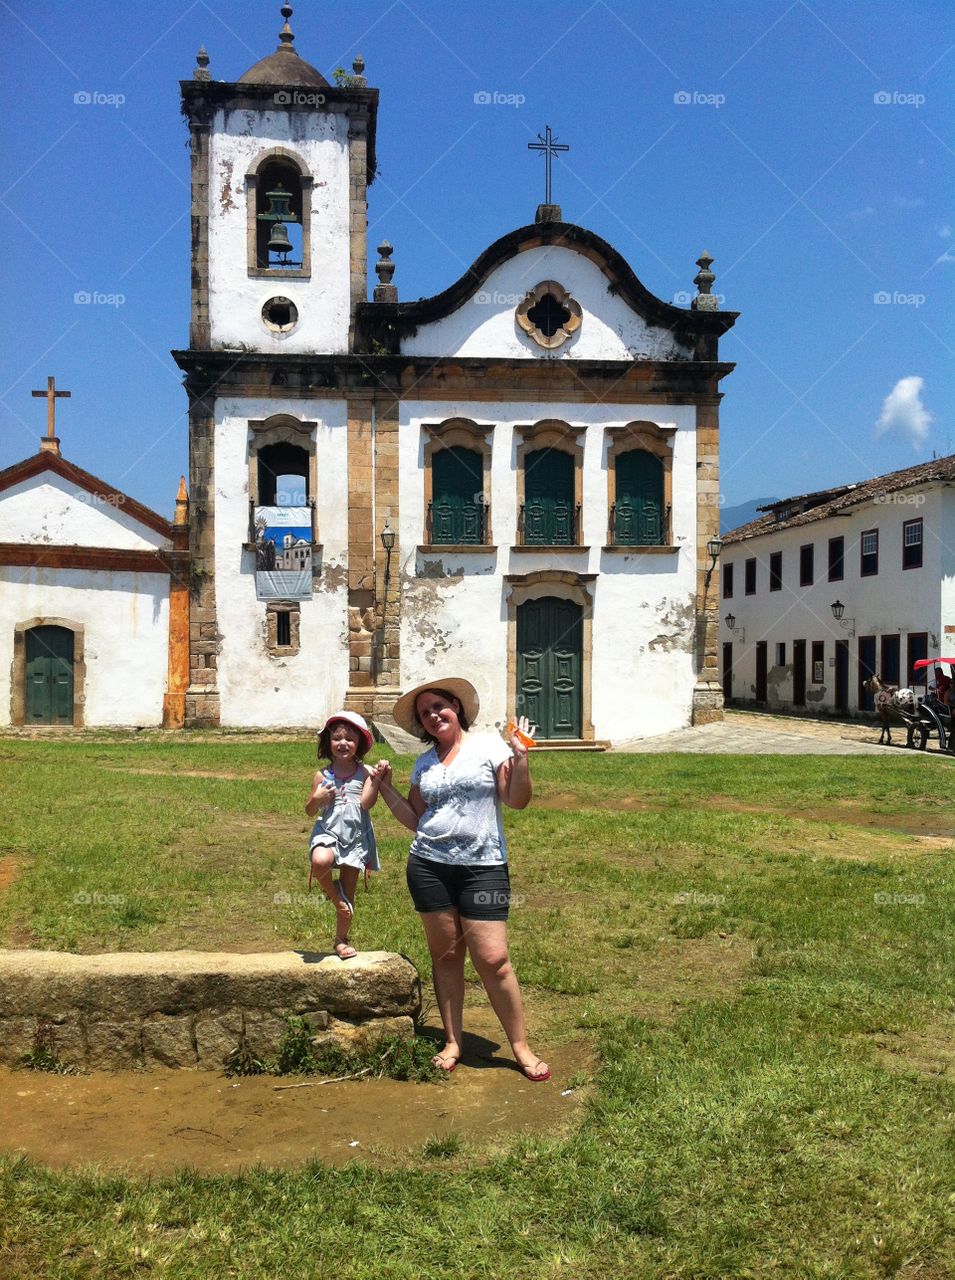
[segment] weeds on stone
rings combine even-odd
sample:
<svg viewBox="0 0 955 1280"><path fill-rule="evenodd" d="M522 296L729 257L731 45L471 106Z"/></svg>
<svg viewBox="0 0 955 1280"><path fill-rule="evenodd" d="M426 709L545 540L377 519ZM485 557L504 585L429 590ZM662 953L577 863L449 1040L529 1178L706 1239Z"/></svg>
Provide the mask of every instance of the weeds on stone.
<svg viewBox="0 0 955 1280"><path fill-rule="evenodd" d="M55 1027L50 1021L40 1021L34 1034L33 1049L24 1057L23 1064L27 1069L62 1075L75 1075L80 1074L78 1067L62 1063L56 1054Z"/></svg>
<svg viewBox="0 0 955 1280"><path fill-rule="evenodd" d="M268 1069L266 1064L253 1054L246 1037L243 1031L237 1046L225 1059L224 1068L226 1077L237 1076L252 1076L266 1073Z"/></svg>
<svg viewBox="0 0 955 1280"><path fill-rule="evenodd" d="M278 1075L325 1075L335 1077L356 1077L389 1078L401 1081L435 1081L441 1074L431 1063L434 1049L432 1041L414 1036L410 1041L398 1036L380 1036L359 1047L347 1049L335 1044L317 1049L312 1042L314 1033L305 1017L285 1015L286 1029L276 1063L267 1069Z"/></svg>

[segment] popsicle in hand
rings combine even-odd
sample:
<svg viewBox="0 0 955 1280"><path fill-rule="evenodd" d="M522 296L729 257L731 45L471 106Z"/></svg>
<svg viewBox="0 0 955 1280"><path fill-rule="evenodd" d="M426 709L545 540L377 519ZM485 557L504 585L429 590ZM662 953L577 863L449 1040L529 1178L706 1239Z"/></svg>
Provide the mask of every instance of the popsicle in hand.
<svg viewBox="0 0 955 1280"><path fill-rule="evenodd" d="M536 742L534 738L520 729L515 719L511 718L508 722L507 727L507 736L516 736L521 743L528 749L532 748L536 746Z"/></svg>

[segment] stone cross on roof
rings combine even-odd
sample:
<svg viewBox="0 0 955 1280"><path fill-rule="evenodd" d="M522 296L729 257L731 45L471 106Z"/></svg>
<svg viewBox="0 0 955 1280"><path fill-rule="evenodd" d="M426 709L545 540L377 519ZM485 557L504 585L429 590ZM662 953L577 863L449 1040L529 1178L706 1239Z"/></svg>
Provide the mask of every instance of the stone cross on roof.
<svg viewBox="0 0 955 1280"><path fill-rule="evenodd" d="M47 390L32 390L32 397L47 399L48 409L47 436L41 438L41 451L45 450L59 454L59 439L55 433L55 401L59 398L71 398L71 391L55 390L55 378L51 376L48 380Z"/></svg>

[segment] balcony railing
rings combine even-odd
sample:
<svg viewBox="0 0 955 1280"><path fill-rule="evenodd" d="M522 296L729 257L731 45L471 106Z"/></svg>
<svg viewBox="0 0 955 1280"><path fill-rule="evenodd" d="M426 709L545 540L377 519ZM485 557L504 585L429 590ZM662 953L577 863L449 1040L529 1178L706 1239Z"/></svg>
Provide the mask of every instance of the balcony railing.
<svg viewBox="0 0 955 1280"><path fill-rule="evenodd" d="M517 533L519 545L531 546L580 545L581 504L559 503L553 506L536 503L522 503L519 508Z"/></svg>
<svg viewBox="0 0 955 1280"><path fill-rule="evenodd" d="M490 507L486 502L470 502L459 505L447 503L439 499L428 503L427 516L427 540L430 545L487 545L489 541Z"/></svg>
<svg viewBox="0 0 955 1280"><path fill-rule="evenodd" d="M615 503L610 506L607 545L612 546L672 546L671 520L671 507L667 506L662 513L656 512L648 520L646 511L638 512L630 505L625 506Z"/></svg>

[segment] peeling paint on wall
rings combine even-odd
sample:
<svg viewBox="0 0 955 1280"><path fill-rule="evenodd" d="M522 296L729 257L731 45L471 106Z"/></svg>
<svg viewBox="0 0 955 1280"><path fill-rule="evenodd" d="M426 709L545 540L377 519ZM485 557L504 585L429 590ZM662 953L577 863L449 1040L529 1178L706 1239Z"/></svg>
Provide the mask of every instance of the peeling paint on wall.
<svg viewBox="0 0 955 1280"><path fill-rule="evenodd" d="M232 198L231 187L234 163L231 158L222 158L220 166L221 171L222 189L220 195L220 212L224 213L237 207Z"/></svg>

